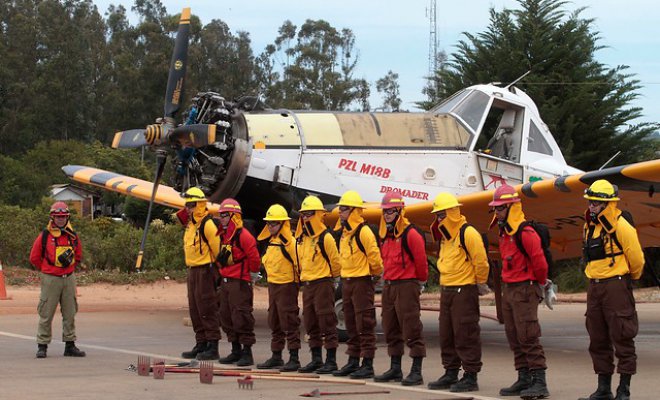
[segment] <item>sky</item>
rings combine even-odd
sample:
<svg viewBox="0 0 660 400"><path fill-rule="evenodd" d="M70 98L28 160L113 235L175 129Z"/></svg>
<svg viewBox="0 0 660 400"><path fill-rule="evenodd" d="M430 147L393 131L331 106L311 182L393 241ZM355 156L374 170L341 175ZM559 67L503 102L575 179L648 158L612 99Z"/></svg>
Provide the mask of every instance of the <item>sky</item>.
<svg viewBox="0 0 660 400"><path fill-rule="evenodd" d="M416 110L414 102L426 99L421 92L430 67L428 63L430 27L428 11L431 0L334 0L330 2L318 0L254 0L242 2L229 2L222 0L192 0L188 1L160 0L170 14L176 14L184 7L192 7L192 13L200 17L204 25L214 19L225 21L232 32L245 31L250 33L253 51L257 56L277 35L277 30L287 18L299 27L307 19L324 19L337 29L348 28L355 33L359 61L355 77L365 79L371 83L372 95L370 101L372 108L379 107L383 101L375 87L375 82L386 75L390 70L398 74L403 109ZM660 4L646 0L577 0L567 3L566 9L572 11L585 7L580 17L594 19L593 28L600 33L600 45L606 47L596 53L596 59L607 66L629 65L628 73L635 73L642 87L638 92L640 96L632 105L643 108L643 117L634 122L660 122L660 26L658 19ZM466 0L456 1L436 0L438 49L452 54L459 40L464 39L463 32L477 33L485 31L489 24L489 9L519 8L516 0ZM103 15L109 4L122 4L130 11L133 0L93 0Z"/></svg>

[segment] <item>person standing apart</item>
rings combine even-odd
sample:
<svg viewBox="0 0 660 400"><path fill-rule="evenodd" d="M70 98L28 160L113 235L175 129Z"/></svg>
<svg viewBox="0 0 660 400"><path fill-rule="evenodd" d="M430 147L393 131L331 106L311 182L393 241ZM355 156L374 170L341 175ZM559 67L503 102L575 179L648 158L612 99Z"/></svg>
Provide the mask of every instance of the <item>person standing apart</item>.
<svg viewBox="0 0 660 400"><path fill-rule="evenodd" d="M326 212L321 200L315 196L308 196L303 200L300 211L300 218L295 232L296 242L296 256L300 269L300 278L303 289L303 321L306 331L309 336L309 345L312 356L311 362L299 369L299 372L308 373L330 374L337 369L336 356L336 350L338 346L337 319L334 309L335 290L333 280L340 275L341 263L335 240L324 223L323 218ZM326 360L324 364L322 357L322 345L326 347Z"/></svg>
<svg viewBox="0 0 660 400"><path fill-rule="evenodd" d="M519 396L525 398L544 398L549 396L546 380L546 358L540 341L541 329L538 319L538 306L542 298L547 279L548 265L542 248L541 239L534 229L526 222L520 197L514 187L505 184L495 190L493 200L488 204L496 214L491 225L497 224L499 228L499 248L502 261L502 310L506 334L509 345L514 354L514 365L518 373L518 379L509 387L500 389L500 396ZM518 234L524 253L518 246L516 236Z"/></svg>
<svg viewBox="0 0 660 400"><path fill-rule="evenodd" d="M587 296L586 327L590 338L589 352L591 356L595 373L599 375L597 390L584 400L609 400L613 398L611 388L612 376L614 372L614 356L618 358L617 371L620 375L620 382L616 392L616 400L630 400L631 376L636 373L636 356L634 339L638 332L639 327L635 303L632 291L632 281L641 277L645 260L636 230L617 207L619 199L616 188L606 180L597 180L585 191L584 198L588 200L588 209L585 216L584 235L584 256L586 263L585 273L589 281Z"/></svg>
<svg viewBox="0 0 660 400"><path fill-rule="evenodd" d="M390 369L381 375L374 376L374 381L379 382L401 381L404 386L423 385L422 362L426 354L420 305L421 288L428 280L428 268L425 238L410 223L405 216L405 203L400 193L389 192L384 195L381 204L382 214L379 227L379 235L381 239L381 252L384 268L383 278L384 284L382 295L382 324L390 358ZM409 347L409 354L413 361L409 374L403 380L402 367L402 357L404 353L404 343Z"/></svg>
<svg viewBox="0 0 660 400"><path fill-rule="evenodd" d="M298 300L299 284L299 271L295 256L295 240L292 234L288 214L284 207L278 204L274 204L268 209L264 219L266 225L258 237L259 241L268 240L268 245L262 260L267 274L269 306L268 311L268 323L271 330L271 346L272 356L266 362L256 365L260 369L279 369L283 371L297 371L300 367L299 356L298 352L301 346L300 335L300 324ZM289 360L285 365L281 355L286 343L289 353Z"/></svg>
<svg viewBox="0 0 660 400"><path fill-rule="evenodd" d="M339 370L332 373L336 376L348 376L352 379L374 378L373 360L376 348L376 339L375 332L376 320L374 299L375 293L375 281L379 280L383 270L383 264L375 235L372 230L368 227L362 215L364 206L362 199L356 191L347 191L342 196L338 204L339 208L339 218L336 230L342 229L339 250L341 262L341 275L343 308L348 337L347 345L348 363ZM363 359L360 367L360 358Z"/></svg>
<svg viewBox="0 0 660 400"><path fill-rule="evenodd" d="M477 376L482 366L481 355L482 355L479 320L480 316L479 296L488 293L487 281L489 270L487 251L480 233L470 225L460 211L461 205L451 193L440 193L434 199L432 212L436 218L431 227L431 231L435 239L440 241L440 251L437 264L440 274L441 302L439 321L439 326L442 362L446 373L436 381L427 385L432 390L448 389L452 392L466 392L479 390ZM463 377L458 381L458 373L462 365L464 372Z"/></svg>
<svg viewBox="0 0 660 400"><path fill-rule="evenodd" d="M76 348L75 316L78 310L78 306L76 298L76 281L74 273L76 265L80 264L82 257L82 248L80 240L70 223L70 212L68 206L63 202L58 201L51 206L49 215L50 219L46 228L38 235L33 244L30 254L30 262L40 273L41 289L38 307L39 320L37 334L38 349L36 354L36 358L46 358L48 345L52 338L52 322L58 303L61 307L62 319L62 340L65 344L64 356L75 357L85 357L86 353Z"/></svg>

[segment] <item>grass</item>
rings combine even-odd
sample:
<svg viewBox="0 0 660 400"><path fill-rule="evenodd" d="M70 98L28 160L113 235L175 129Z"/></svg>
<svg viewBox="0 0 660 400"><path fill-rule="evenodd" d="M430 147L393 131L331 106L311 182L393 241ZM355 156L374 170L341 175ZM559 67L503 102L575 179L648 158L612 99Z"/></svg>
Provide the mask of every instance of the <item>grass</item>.
<svg viewBox="0 0 660 400"><path fill-rule="evenodd" d="M104 283L117 285L138 284L151 283L163 280L173 280L179 282L186 282L187 271L184 269L171 271L151 270L147 270L141 273L127 273L117 269L113 270L89 270L76 272L76 281L79 286L83 286L98 283ZM14 286L24 286L39 285L39 271L17 267L7 267L3 270L7 285Z"/></svg>

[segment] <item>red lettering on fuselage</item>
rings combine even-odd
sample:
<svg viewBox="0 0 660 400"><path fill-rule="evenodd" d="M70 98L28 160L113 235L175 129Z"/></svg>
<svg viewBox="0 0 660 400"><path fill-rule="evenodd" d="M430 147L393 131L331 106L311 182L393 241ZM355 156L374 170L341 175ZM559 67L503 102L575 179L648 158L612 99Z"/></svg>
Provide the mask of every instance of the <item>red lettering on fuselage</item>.
<svg viewBox="0 0 660 400"><path fill-rule="evenodd" d="M357 161L343 158L339 160L338 169L343 169L348 171L357 172L364 175L375 176L380 178L387 179L390 177L392 172L391 169L367 163L362 163L358 172L357 169Z"/></svg>
<svg viewBox="0 0 660 400"><path fill-rule="evenodd" d="M396 187L386 186L381 186L380 193L394 192L399 193L404 197L422 200L428 200L429 196L429 193L400 188Z"/></svg>

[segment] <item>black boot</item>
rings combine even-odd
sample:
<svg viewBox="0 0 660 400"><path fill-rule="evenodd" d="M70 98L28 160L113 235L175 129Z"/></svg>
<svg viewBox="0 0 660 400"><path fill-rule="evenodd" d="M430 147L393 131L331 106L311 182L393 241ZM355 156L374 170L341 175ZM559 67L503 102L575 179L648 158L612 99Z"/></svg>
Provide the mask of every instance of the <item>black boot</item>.
<svg viewBox="0 0 660 400"><path fill-rule="evenodd" d="M500 389L499 396L520 396L521 391L526 389L531 386L531 376L530 372L528 368L522 368L518 370L518 377L517 381L513 383L510 387Z"/></svg>
<svg viewBox="0 0 660 400"><path fill-rule="evenodd" d="M336 355L336 347L331 349L326 349L326 360L324 364L314 372L318 374L330 374L337 370Z"/></svg>
<svg viewBox="0 0 660 400"><path fill-rule="evenodd" d="M630 400L630 392L631 374L620 374L620 383L617 389L615 400Z"/></svg>
<svg viewBox="0 0 660 400"><path fill-rule="evenodd" d="M448 389L453 384L458 382L458 375L459 369L446 369L444 375L437 380L428 384L427 387L432 390L444 390Z"/></svg>
<svg viewBox="0 0 660 400"><path fill-rule="evenodd" d="M231 352L228 356L220 358L219 359L219 363L224 364L232 364L237 362L241 357L241 346L239 342L232 342L232 348Z"/></svg>
<svg viewBox="0 0 660 400"><path fill-rule="evenodd" d="M38 350L36 354L36 358L46 358L47 356L47 344L38 344Z"/></svg>
<svg viewBox="0 0 660 400"><path fill-rule="evenodd" d="M408 375L401 383L404 386L414 386L423 384L422 365L423 357L413 357L413 363L411 367L410 373Z"/></svg>
<svg viewBox="0 0 660 400"><path fill-rule="evenodd" d="M243 345L243 347L240 358L237 362L236 365L240 367L253 365L254 363L253 357L251 349L251 345Z"/></svg>
<svg viewBox="0 0 660 400"><path fill-rule="evenodd" d="M614 398L611 389L611 385L612 375L606 374L598 374L598 385L596 391L591 394L588 398L581 398L577 400L613 400Z"/></svg>
<svg viewBox="0 0 660 400"><path fill-rule="evenodd" d="M364 379L373 378L374 376L373 362L373 358L363 358L361 367L357 370L348 375L352 379Z"/></svg>
<svg viewBox="0 0 660 400"><path fill-rule="evenodd" d="M71 357L85 357L86 353L85 352L80 350L75 346L75 342L71 341L66 341L65 344L64 356Z"/></svg>
<svg viewBox="0 0 660 400"><path fill-rule="evenodd" d="M337 371L332 372L333 376L347 376L352 373L356 371L360 368L360 361L359 357L355 357L349 356L348 362L342 368Z"/></svg>
<svg viewBox="0 0 660 400"><path fill-rule="evenodd" d="M198 354L206 350L207 342L203 341L205 342L197 342L195 346L189 351L186 351L181 353L181 357L187 359L195 359Z"/></svg>
<svg viewBox="0 0 660 400"><path fill-rule="evenodd" d="M464 372L463 376L457 383L450 385L450 392L463 392L478 391L479 389L477 381L477 372Z"/></svg>
<svg viewBox="0 0 660 400"><path fill-rule="evenodd" d="M528 398L536 399L548 397L550 395L547 387L546 380L546 371L543 369L538 369L534 370L529 370L532 377L532 383L530 387L521 391L520 395L523 399Z"/></svg>
<svg viewBox="0 0 660 400"><path fill-rule="evenodd" d="M197 360L214 360L219 358L218 345L218 341L208 341L204 351L198 353L196 357Z"/></svg>
<svg viewBox="0 0 660 400"><path fill-rule="evenodd" d="M298 370L298 372L303 373L311 373L323 366L322 354L322 350L320 347L311 348L312 357L311 362L306 365Z"/></svg>
<svg viewBox="0 0 660 400"><path fill-rule="evenodd" d="M257 368L260 369L278 369L284 365L284 363L282 357L282 351L273 351L272 354L271 358L270 358L263 363L257 364Z"/></svg>
<svg viewBox="0 0 660 400"><path fill-rule="evenodd" d="M388 382L392 381L396 382L400 382L403 378L401 366L402 364L402 356L391 356L391 365L389 370L382 374L374 377L374 382Z"/></svg>
<svg viewBox="0 0 660 400"><path fill-rule="evenodd" d="M298 349L292 349L290 350L289 351L289 361L282 367L280 369L281 372L294 372L299 370L301 366L300 364L299 357L299 353Z"/></svg>

